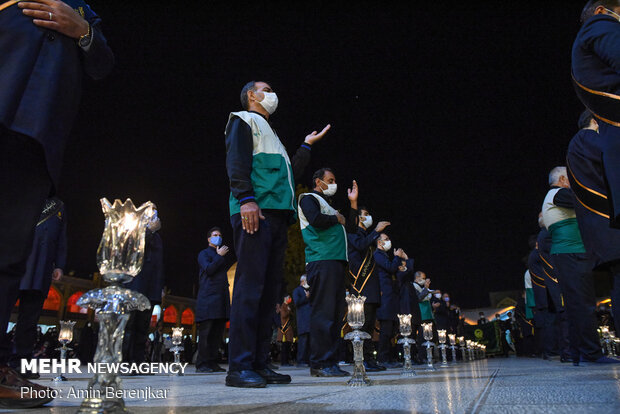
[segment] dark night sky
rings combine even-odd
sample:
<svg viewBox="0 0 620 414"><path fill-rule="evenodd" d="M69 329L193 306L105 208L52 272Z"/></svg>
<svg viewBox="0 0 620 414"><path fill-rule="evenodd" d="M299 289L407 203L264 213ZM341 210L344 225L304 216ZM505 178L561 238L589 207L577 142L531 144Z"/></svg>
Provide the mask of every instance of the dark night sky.
<svg viewBox="0 0 620 414"><path fill-rule="evenodd" d="M228 2L141 3L92 0L90 6L104 18L104 31L117 58L116 70L104 81L86 84L82 108L65 155L65 164L59 195L67 203L70 222L69 268L84 276L96 270L95 253L104 223L98 198L131 198L138 204L150 199L159 206L164 243L167 284L174 294L191 295L197 273L196 254L206 246L206 230L213 225L223 225L225 243L232 245L227 203L228 193L223 132L229 111L239 110L239 92L245 81L270 80L281 101L272 122L291 153L309 132L330 123L334 126L325 140L316 145L306 176L321 166L334 167L340 187L335 206L345 206L346 187L353 178L359 181L361 203L369 205L376 220L389 219L393 224L389 232L395 247L403 247L416 261L416 269L426 270L435 287L451 292L454 300L466 307L487 305L489 291L521 289L528 235L537 232L536 218L546 190L546 175L553 166L563 163L567 143L576 131L576 120L581 110L570 83L570 48L577 29L581 3L479 2L418 6L419 1L396 6L383 2L358 2L345 6L316 2L299 5L263 2L235 4Z"/></svg>

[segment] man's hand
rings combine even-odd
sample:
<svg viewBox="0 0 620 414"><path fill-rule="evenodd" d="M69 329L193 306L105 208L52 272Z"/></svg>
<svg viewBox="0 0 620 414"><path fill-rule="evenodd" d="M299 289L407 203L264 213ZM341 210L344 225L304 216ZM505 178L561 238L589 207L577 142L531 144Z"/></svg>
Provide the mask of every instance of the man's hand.
<svg viewBox="0 0 620 414"><path fill-rule="evenodd" d="M33 1L21 2L17 5L23 9L23 13L28 16L33 18L33 23L38 26L54 30L71 38L78 39L88 33L89 29L89 25L87 21L70 6L62 1L58 0L31 0Z"/></svg>
<svg viewBox="0 0 620 414"><path fill-rule="evenodd" d="M431 280L432 279L428 278L426 279L425 280L425 286L428 290L430 288Z"/></svg>
<svg viewBox="0 0 620 414"><path fill-rule="evenodd" d="M406 252L402 251L402 250L401 248L402 253L400 257L404 260L408 260L408 254L407 256Z"/></svg>
<svg viewBox="0 0 620 414"><path fill-rule="evenodd" d="M260 208L256 202L248 202L250 203L243 204L240 209L240 215L241 217L243 230L250 234L253 234L258 231L259 227L259 219L265 219L261 212Z"/></svg>
<svg viewBox="0 0 620 414"><path fill-rule="evenodd" d="M306 299L307 298L311 297L310 296L310 292L309 290L305 290Z"/></svg>
<svg viewBox="0 0 620 414"><path fill-rule="evenodd" d="M391 225L391 223L387 221L382 221L378 223L375 229L376 232L381 233L386 227Z"/></svg>
<svg viewBox="0 0 620 414"><path fill-rule="evenodd" d="M229 251L229 250L228 246L223 245L221 246L216 248L216 253L221 256L225 256Z"/></svg>
<svg viewBox="0 0 620 414"><path fill-rule="evenodd" d="M329 130L331 127L330 123L319 133L316 132L318 131L314 131L310 134L306 136L304 142L310 145L315 144L313 143L317 142L322 139Z"/></svg>
<svg viewBox="0 0 620 414"><path fill-rule="evenodd" d="M52 276L52 280L54 281L58 281L62 278L63 274L63 270L59 268L57 268L53 270Z"/></svg>
<svg viewBox="0 0 620 414"><path fill-rule="evenodd" d="M440 305L440 302L433 302L432 305L433 308L435 309L439 307L440 307L441 303Z"/></svg>
<svg viewBox="0 0 620 414"><path fill-rule="evenodd" d="M336 216L337 218L339 223L342 225L344 225L346 224L346 220L344 216L338 212L337 211Z"/></svg>
<svg viewBox="0 0 620 414"><path fill-rule="evenodd" d="M394 249L394 256L396 256L402 258L404 253L402 249L403 248L397 248L399 249Z"/></svg>

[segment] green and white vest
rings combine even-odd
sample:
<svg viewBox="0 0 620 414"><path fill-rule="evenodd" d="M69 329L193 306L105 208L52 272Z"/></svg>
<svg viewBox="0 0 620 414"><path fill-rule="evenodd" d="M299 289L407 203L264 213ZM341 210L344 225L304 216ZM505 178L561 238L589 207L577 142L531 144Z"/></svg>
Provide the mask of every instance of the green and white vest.
<svg viewBox="0 0 620 414"><path fill-rule="evenodd" d="M340 224L336 224L326 229L322 229L316 228L310 225L301 208L302 207L298 207L298 211L302 236L306 246L305 253L306 263L323 260L335 260L348 261L347 242L347 238L345 228ZM326 202L320 195L313 193L304 193L300 195L299 200L305 196L313 196L318 200L320 207L321 213L327 215L334 215L338 212Z"/></svg>
<svg viewBox="0 0 620 414"><path fill-rule="evenodd" d="M256 202L261 209L291 210L294 214L296 212L295 187L291 164L290 160L285 148L267 121L260 115L246 111L232 112L229 117L229 123L234 116L238 117L250 126L253 138L253 157L251 179ZM231 194L229 200L230 212L231 216L240 212L240 202Z"/></svg>
<svg viewBox="0 0 620 414"><path fill-rule="evenodd" d="M554 188L548 192L543 203L542 212L544 222L552 237L552 246L550 252L552 254L575 253L586 253L579 229L574 209L560 207L553 204L554 197L561 188Z"/></svg>

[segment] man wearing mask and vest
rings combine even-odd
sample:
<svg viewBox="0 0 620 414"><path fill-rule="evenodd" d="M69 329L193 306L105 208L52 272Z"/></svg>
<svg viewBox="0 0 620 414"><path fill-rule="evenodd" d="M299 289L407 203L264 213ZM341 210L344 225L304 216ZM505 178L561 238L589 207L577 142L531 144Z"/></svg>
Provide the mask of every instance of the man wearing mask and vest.
<svg viewBox="0 0 620 414"><path fill-rule="evenodd" d="M375 268L374 250L375 242L381 233L390 223L386 221L379 222L374 230L370 230L374 220L366 207L360 207L359 223L355 233L347 233L348 245L349 269L349 277L352 293L365 296L364 311L365 322L362 330L368 333L372 337L375 327L377 309L381 303L381 290L378 275ZM383 366L377 364L373 354L372 340L364 341L364 362L368 372L384 370Z"/></svg>
<svg viewBox="0 0 620 414"><path fill-rule="evenodd" d="M551 234L552 242L551 253L553 265L556 269L563 296L565 298L569 329L570 352L574 365L579 365L580 360L595 362L610 362L609 358L603 357L599 340L596 330L596 321L595 308L596 302L592 272L592 262L586 253L576 219L574 207L574 198L567 175L566 167L560 167L553 168L549 175L549 184L551 188L547 194L543 203L542 210L544 224Z"/></svg>
<svg viewBox="0 0 620 414"><path fill-rule="evenodd" d="M290 383L290 376L278 374L268 368L268 362L273 310L279 299L283 278L284 255L287 244L287 227L294 222L296 209L295 190L295 180L300 178L309 161L311 145L320 140L329 131L329 124L319 133L315 131L307 136L291 161L276 133L268 122L278 106L278 98L268 83L252 81L246 84L241 91L242 111L231 113L226 128L227 168L231 192L229 202L235 249L238 259L235 277L230 319L229 346L229 369L225 385L239 387L264 387L268 384Z"/></svg>
<svg viewBox="0 0 620 414"><path fill-rule="evenodd" d="M350 374L340 369L337 364L337 353L341 327L340 322L344 314L345 302L345 272L348 259L347 250L347 232L353 232L357 225L357 207L358 191L357 184L354 180L352 188L347 190L350 203L350 212L348 220L330 205L331 198L337 191L336 177L330 168L322 168L314 173L312 180L314 187L312 193L300 194L299 209L299 216L302 235L306 246L305 252L307 276L310 287L310 303L311 307L310 326L310 371L312 376L323 377L346 376Z"/></svg>

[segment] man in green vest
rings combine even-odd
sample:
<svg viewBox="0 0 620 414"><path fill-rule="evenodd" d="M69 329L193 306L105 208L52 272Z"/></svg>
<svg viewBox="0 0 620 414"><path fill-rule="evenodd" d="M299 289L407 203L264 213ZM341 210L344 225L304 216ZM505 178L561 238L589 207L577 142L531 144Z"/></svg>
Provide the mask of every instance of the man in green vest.
<svg viewBox="0 0 620 414"><path fill-rule="evenodd" d="M269 123L269 119L276 109L279 100L268 83L252 81L245 85L241 93L242 111L231 113L225 131L227 155L226 162L231 192L229 202L235 249L238 260L234 282L230 319L229 344L229 369L225 385L239 387L264 387L268 384L290 383L290 376L277 373L268 368L272 318L283 281L283 268L288 226L295 221L296 204L295 195L295 180L301 176L310 159L311 145L320 140L329 129L329 124L319 134L315 131L307 136L291 160L277 135Z"/></svg>
<svg viewBox="0 0 620 414"><path fill-rule="evenodd" d="M325 377L345 376L351 375L337 366L337 353L341 327L340 322L344 314L345 300L345 273L348 260L347 243L347 232L354 232L357 225L358 212L357 208L358 192L357 184L354 180L352 188L347 190L350 203L350 213L348 219L331 206L331 198L337 190L336 178L331 169L323 168L314 173L312 180L314 188L312 192L300 195L299 208L299 217L302 234L306 247L305 252L307 277L310 288L310 302L311 306L310 323L311 348L310 353L310 371L312 376Z"/></svg>

